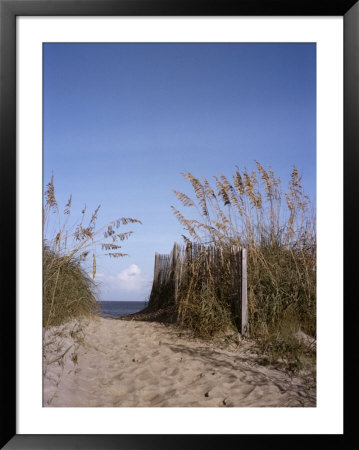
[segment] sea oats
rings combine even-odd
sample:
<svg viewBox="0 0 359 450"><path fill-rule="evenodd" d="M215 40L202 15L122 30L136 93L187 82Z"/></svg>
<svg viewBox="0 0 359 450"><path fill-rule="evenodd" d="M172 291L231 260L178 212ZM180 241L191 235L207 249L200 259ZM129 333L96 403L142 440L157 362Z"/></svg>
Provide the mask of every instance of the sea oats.
<svg viewBox="0 0 359 450"><path fill-rule="evenodd" d="M43 321L45 327L60 324L74 317L90 314L97 309L96 294L96 286L93 280L97 271L97 258L96 253L99 249L106 251L105 255L116 258L128 255L117 251L122 247L116 244L116 240L122 241L126 239L133 233L132 231L116 234L116 228L121 225L141 223L138 219L130 218L121 218L96 231L95 226L100 206L95 209L86 227L85 224L86 206L82 209L80 221L71 228L67 227L72 201L71 195L63 210L64 220L62 222L55 196L54 178L52 177L45 191L45 202L43 210ZM48 235L48 225L50 221L57 229L52 239ZM92 265L91 269L84 264L91 250L92 256ZM49 212L56 212L57 216L50 215ZM92 273L92 277L88 274Z"/></svg>
<svg viewBox="0 0 359 450"><path fill-rule="evenodd" d="M188 279L191 284L191 295L199 301L192 311L188 287L180 311L181 323L186 322L189 327L197 326L198 313L197 306L201 305L200 294L202 287L207 285L212 272L221 274L223 280L216 283L214 292L216 296L224 295L227 272L233 270L224 256L231 246L246 246L248 253L248 273L249 331L271 357L279 354L287 358L301 358L301 350L292 338L291 332L286 333L281 324L286 323L289 331L299 326L311 335L315 335L316 311L316 234L315 215L310 212L310 199L304 194L299 172L295 167L292 169L288 191L283 193L280 178L275 176L272 168L266 169L259 162L255 161L256 169L249 173L245 168L242 172L237 165L232 185L225 176L214 177L216 192L205 177L202 184L190 172L182 173L191 184L196 196L197 201L193 208L196 215L200 214L200 221L185 217L179 210L174 209L175 215L189 233L194 242L215 246L209 251L208 260L220 260L224 262L211 268L211 273L202 278L203 268L200 264L192 269ZM202 251L198 256L193 246L193 255L197 255L200 262Z"/></svg>

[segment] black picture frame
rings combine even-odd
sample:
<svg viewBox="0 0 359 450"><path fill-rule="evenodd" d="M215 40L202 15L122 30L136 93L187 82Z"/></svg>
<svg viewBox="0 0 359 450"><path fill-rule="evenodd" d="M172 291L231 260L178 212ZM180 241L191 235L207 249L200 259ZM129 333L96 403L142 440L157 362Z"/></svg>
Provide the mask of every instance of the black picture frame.
<svg viewBox="0 0 359 450"><path fill-rule="evenodd" d="M1 243L2 253L6 260L1 272L3 292L2 296L1 353L1 369L3 381L1 385L1 407L3 411L1 426L1 448L12 449L153 449L176 449L205 447L214 448L255 445L268 445L269 439L278 448L287 447L289 441L293 444L312 447L325 438L330 440L336 448L345 448L355 427L356 415L345 415L344 435L168 435L165 430L159 435L16 435L16 232L16 114L16 16L343 16L344 22L344 234L351 237L344 240L344 259L347 269L344 273L344 282L346 293L355 292L352 285L356 278L356 267L354 255L357 245L357 228L354 215L358 201L355 192L359 160L359 0L338 0L331 2L324 0L238 0L234 2L214 0L201 1L173 0L0 0L0 69L1 73L0 110L0 188L4 204L1 223L2 236ZM356 374L355 358L349 356L357 354L351 344L354 340L354 321L357 295L352 295L345 304L344 314L345 320L345 385L347 386L349 374ZM344 391L345 411L349 410L352 399L349 388Z"/></svg>

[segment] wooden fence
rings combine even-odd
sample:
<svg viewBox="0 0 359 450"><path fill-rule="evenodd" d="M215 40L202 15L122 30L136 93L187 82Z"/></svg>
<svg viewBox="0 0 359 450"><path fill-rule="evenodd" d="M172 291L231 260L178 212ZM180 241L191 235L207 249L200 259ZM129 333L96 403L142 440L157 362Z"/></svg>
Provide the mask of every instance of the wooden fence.
<svg viewBox="0 0 359 450"><path fill-rule="evenodd" d="M193 283L200 283L200 288L206 287L210 280L215 289L218 297L227 299L231 304L238 328L242 334L246 334L247 326L247 260L246 249L232 246L224 250L216 247L190 243L185 246L180 246L176 242L170 254L155 254L154 277L152 289L148 305L156 309L174 304L178 306L180 294Z"/></svg>

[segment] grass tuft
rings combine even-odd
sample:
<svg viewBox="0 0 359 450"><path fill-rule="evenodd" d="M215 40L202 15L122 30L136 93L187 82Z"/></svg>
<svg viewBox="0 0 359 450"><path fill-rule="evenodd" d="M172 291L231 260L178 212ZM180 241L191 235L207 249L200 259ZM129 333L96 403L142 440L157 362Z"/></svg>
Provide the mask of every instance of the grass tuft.
<svg viewBox="0 0 359 450"><path fill-rule="evenodd" d="M121 226L129 224L142 223L136 219L123 217L111 222L103 228L95 229L100 206L97 207L86 222L86 207L82 210L81 219L71 226L69 224L71 213L72 196L70 196L61 216L55 194L54 180L53 176L45 189L43 213L43 326L47 328L60 325L72 319L90 315L97 311L96 286L94 280L97 268L97 253L98 249L107 251L106 255L116 258L127 254L116 251L122 246L118 245L130 237L133 231L117 233L117 229ZM91 258L91 263L86 262Z"/></svg>
<svg viewBox="0 0 359 450"><path fill-rule="evenodd" d="M188 283L185 290L179 293L179 321L204 336L211 336L214 331L232 327L237 319L235 309L230 307L231 302L227 288L230 277L231 265L226 263L226 256L233 246L246 248L248 261L248 331L250 336L256 339L262 350L272 357L283 357L299 365L300 355L309 351L297 337L297 331L304 332L315 340L316 334L316 222L309 198L305 195L301 183L301 177L296 167L292 169L287 190L282 189L281 180L275 176L272 168L266 169L256 160L256 169L250 172L238 168L231 179L221 175L214 177L213 187L207 179L201 180L190 173L183 174L194 190L194 197L175 191L176 196L186 208L194 211L191 217L185 217L179 209L172 207L175 215L187 233L184 240L212 246L224 257L220 270L220 280L211 281L211 276L201 277L200 264L192 270L192 281ZM309 350L315 355L315 347ZM203 292L203 285L208 286Z"/></svg>

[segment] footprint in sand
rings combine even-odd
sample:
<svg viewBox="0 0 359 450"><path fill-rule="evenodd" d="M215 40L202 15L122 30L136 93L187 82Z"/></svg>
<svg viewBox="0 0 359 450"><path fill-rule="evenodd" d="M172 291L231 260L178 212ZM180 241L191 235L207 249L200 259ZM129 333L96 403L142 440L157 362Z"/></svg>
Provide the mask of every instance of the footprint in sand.
<svg viewBox="0 0 359 450"><path fill-rule="evenodd" d="M61 376L61 381L55 392L55 381L59 378L58 368L53 365L48 367L44 382L44 406L61 406L148 407L205 407L312 406L316 404L315 383L313 388L308 388L305 379L299 378L294 381L285 373L268 367L258 366L254 359L252 364L242 365L238 352L232 355L192 341L181 339L181 347L176 347L178 341L174 344L170 344L172 338L166 329L153 324L136 324L136 329L133 323L99 319L96 326L89 326L86 331L84 344L78 351L78 373L73 372L74 366L69 355Z"/></svg>

